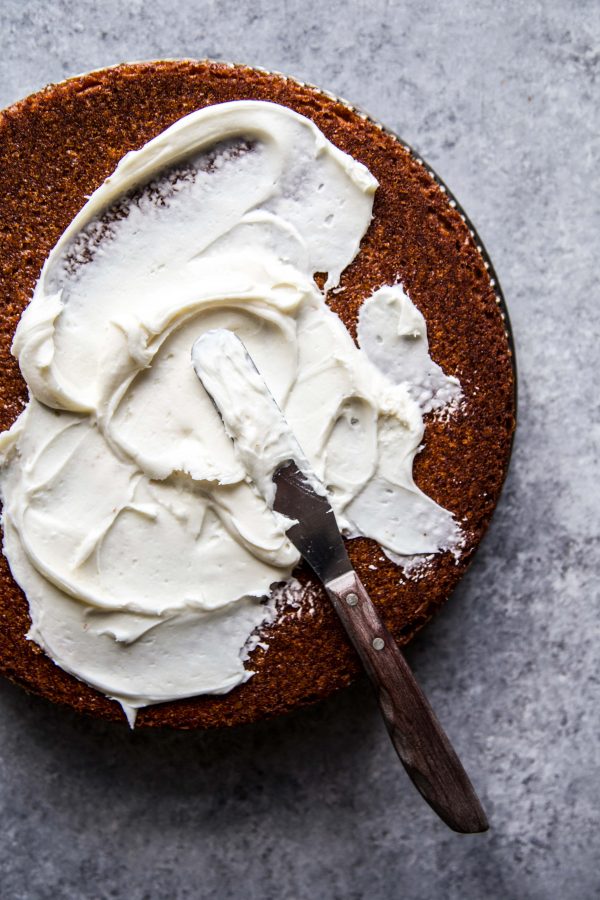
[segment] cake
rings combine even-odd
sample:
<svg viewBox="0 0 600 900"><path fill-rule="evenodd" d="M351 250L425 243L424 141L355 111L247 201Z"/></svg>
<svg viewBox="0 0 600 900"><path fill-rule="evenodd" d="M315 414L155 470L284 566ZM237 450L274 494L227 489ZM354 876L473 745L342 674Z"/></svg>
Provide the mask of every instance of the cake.
<svg viewBox="0 0 600 900"><path fill-rule="evenodd" d="M53 86L7 110L0 121L1 185L4 242L0 258L2 293L2 430L9 427L21 410L27 394L18 367L9 350L18 319L27 304L45 258L75 214L128 150L136 149L184 115L210 105L235 100L269 100L310 118L333 144L366 166L379 182L371 224L357 257L343 273L339 291L328 293L327 301L354 336L361 304L382 285L400 282L427 321L431 354L447 374L459 377L464 397L461 409L444 420L432 415L426 426L425 447L414 463L418 486L459 520L465 539L460 554L437 554L413 574L395 566L374 542L361 538L348 542L351 559L395 637L404 644L444 601L464 571L489 522L506 472L514 426L514 374L510 347L488 266L465 220L431 173L392 135L340 101L282 76L210 62L164 62L119 66ZM138 725L169 725L182 728L236 724L278 714L316 700L349 683L358 671L356 659L321 588L303 566L296 573L302 588L281 598L279 618L251 654L252 679L221 696L207 695L147 707L138 714ZM123 717L117 704L55 666L35 643L24 639L29 627L27 602L2 558L0 665L7 676L49 699L107 718Z"/></svg>

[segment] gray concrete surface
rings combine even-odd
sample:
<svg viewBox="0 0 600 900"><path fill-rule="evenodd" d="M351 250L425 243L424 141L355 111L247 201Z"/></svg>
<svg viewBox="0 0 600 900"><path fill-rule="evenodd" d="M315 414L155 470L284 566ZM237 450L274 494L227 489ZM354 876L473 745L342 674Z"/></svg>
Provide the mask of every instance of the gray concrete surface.
<svg viewBox="0 0 600 900"><path fill-rule="evenodd" d="M224 734L145 734L95 723L54 708L0 682L0 896L5 900L37 898L213 898L217 900L364 900L585 900L600 896L600 804L598 652L599 624L598 446L600 435L598 373L599 125L600 14L597 2L502 2L343 0L182 2L129 0L29 2L3 0L0 4L0 105L5 105L53 80L117 61L182 56L225 58L275 68L326 87L363 106L416 146L453 189L479 228L497 267L511 311L519 352L521 387L520 429L508 484L492 528L472 569L447 609L410 650L411 661L459 750L488 808L493 829L483 837L459 837L446 830L420 801L397 764L364 683L306 713Z"/></svg>

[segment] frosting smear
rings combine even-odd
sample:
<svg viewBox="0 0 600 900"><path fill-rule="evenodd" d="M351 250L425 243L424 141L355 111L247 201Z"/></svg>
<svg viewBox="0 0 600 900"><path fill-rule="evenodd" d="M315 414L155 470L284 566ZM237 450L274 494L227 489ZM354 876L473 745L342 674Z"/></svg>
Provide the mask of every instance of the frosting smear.
<svg viewBox="0 0 600 900"><path fill-rule="evenodd" d="M384 286L365 302L360 315L358 348L314 281L315 272L327 272L325 290L335 287L369 226L377 183L365 167L332 145L310 120L274 103L242 101L212 106L184 117L137 152L129 153L73 220L48 258L14 338L13 349L30 390L30 402L10 431L0 436L4 547L13 575L28 597L32 623L29 635L61 667L121 703L132 724L137 708L203 693L225 693L252 676L244 664L258 628L273 616L270 587L290 578L299 556L285 535L285 521L274 513L236 450L190 363L191 344L204 332L224 328L240 335L323 485L345 534L371 536L397 561L459 547L461 533L451 514L422 493L412 481L412 464L423 437L423 415L460 399L460 385L429 359L424 319L399 285ZM252 421L252 399L245 410Z"/></svg>

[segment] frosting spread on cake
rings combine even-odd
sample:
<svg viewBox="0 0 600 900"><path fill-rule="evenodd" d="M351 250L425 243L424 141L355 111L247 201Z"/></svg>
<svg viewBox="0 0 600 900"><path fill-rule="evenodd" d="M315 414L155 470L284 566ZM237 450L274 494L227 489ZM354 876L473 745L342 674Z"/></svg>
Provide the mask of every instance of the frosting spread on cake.
<svg viewBox="0 0 600 900"><path fill-rule="evenodd" d="M212 106L187 116L136 152L127 154L109 179L91 197L50 254L12 344L30 391L30 402L11 430L0 437L4 546L14 577L28 595L32 624L29 635L60 666L120 702L131 720L141 706L199 694L226 692L252 675L243 664L259 626L271 617L270 586L289 578L299 556L285 535L285 521L273 513L225 431L190 362L190 347L202 332L223 327L241 336L327 492L345 533L375 538L396 560L458 547L460 532L450 513L425 496L412 481L412 463L423 438L423 413L456 402L461 387L429 359L425 321L399 285L384 286L362 305L356 346L339 318L328 307L312 276L326 272L325 290L335 287L368 228L377 183L365 167L333 146L310 120L276 104L245 101Z"/></svg>

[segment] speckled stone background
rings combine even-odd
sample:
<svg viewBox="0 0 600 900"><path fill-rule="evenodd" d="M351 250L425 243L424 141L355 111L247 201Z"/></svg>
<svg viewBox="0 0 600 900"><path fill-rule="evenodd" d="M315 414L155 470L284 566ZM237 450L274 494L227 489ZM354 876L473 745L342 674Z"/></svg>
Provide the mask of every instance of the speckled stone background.
<svg viewBox="0 0 600 900"><path fill-rule="evenodd" d="M520 425L511 472L495 521L469 574L445 610L409 651L410 660L470 771L492 821L485 836L461 837L449 832L422 803L395 758L367 686L362 683L309 712L229 733L147 734L80 719L0 681L0 896L5 900L81 898L253 900L497 900L585 900L600 896L599 514L600 397L592 375L598 371L600 324L597 266L600 241L600 11L596 0L557 0L553 2L329 0L222 0L187 2L127 0L30 2L3 0L0 4L0 105L4 106L51 81L118 61L183 56L224 58L284 71L343 95L395 129L437 169L471 215L497 267L512 315L520 363Z"/></svg>

